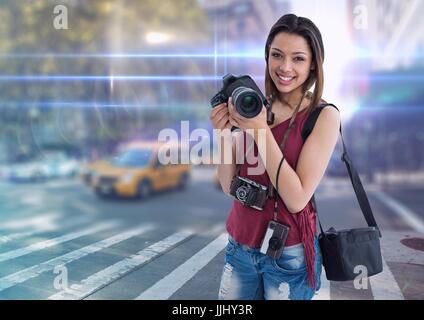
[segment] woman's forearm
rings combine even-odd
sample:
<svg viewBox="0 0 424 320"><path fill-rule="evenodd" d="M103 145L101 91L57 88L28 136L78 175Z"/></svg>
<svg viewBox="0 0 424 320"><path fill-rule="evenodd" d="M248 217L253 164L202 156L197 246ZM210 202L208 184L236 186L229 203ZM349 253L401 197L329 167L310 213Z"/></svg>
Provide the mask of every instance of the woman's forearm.
<svg viewBox="0 0 424 320"><path fill-rule="evenodd" d="M236 170L235 153L235 144L234 139L231 135L229 136L223 136L219 137L219 147L218 151L219 163L217 167L217 173L219 182L224 193L229 194L231 182Z"/></svg>

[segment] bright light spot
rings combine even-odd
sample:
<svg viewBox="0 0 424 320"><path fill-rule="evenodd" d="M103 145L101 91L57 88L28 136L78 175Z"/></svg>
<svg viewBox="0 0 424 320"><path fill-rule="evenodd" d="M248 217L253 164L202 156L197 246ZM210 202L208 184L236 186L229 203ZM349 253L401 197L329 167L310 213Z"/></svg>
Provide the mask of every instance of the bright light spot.
<svg viewBox="0 0 424 320"><path fill-rule="evenodd" d="M114 77L112 74L110 77L110 91L113 92L114 88Z"/></svg>
<svg viewBox="0 0 424 320"><path fill-rule="evenodd" d="M153 44L158 44L163 43L168 41L170 37L169 36L168 34L159 32L148 32L145 38L148 43Z"/></svg>
<svg viewBox="0 0 424 320"><path fill-rule="evenodd" d="M353 99L346 99L342 101L344 102L336 105L339 109L340 110L342 125L345 123L349 122L350 120L358 109L359 107L357 102Z"/></svg>
<svg viewBox="0 0 424 320"><path fill-rule="evenodd" d="M344 82L349 71L349 67L357 58L357 49L353 44L350 31L346 22L346 17L340 12L348 12L347 1L316 0L312 1L308 0L300 0L293 3L292 12L300 16L307 17L313 21L321 31L325 50L324 69L325 85L323 95L323 99L340 107L343 121L348 121L354 114L357 109L357 103L353 97L347 97L341 86Z"/></svg>

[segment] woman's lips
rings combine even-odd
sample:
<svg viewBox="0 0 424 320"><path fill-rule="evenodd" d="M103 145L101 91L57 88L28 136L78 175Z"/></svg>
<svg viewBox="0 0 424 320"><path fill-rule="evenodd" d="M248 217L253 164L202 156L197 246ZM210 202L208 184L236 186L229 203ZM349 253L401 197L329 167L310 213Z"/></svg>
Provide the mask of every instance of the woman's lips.
<svg viewBox="0 0 424 320"><path fill-rule="evenodd" d="M294 76L290 77L285 77L277 74L278 80L278 82L282 85L290 85L293 81L295 78Z"/></svg>

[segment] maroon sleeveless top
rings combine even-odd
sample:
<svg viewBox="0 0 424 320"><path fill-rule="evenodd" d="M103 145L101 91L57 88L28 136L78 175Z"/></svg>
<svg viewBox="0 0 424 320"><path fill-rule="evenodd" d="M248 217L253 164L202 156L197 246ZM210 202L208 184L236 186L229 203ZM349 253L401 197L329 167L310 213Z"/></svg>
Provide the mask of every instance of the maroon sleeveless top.
<svg viewBox="0 0 424 320"><path fill-rule="evenodd" d="M232 208L226 222L226 227L228 232L236 242L252 247L259 248L265 234L269 221L273 219L274 213L274 199L268 199L262 212L246 206L235 200L233 201ZM303 210L298 213L291 214L286 207L283 201L278 196L278 210L277 221L290 226L289 234L285 245L288 246L303 243L305 250L306 265L308 272L308 281L312 287L315 283L314 274L314 260L315 256L314 243L314 237L316 233L316 222L315 211L310 200ZM283 153L287 162L295 171L303 143L301 132L307 118L306 108L297 114L293 127L286 141ZM263 185L268 186L270 181L266 171L261 175L248 175L248 167L257 168L258 163L249 164L246 160L241 166L240 171L240 176L246 177ZM283 136L287 129L290 121L290 118L270 129L279 146L282 141ZM257 156L258 152L256 144L254 146L254 155Z"/></svg>

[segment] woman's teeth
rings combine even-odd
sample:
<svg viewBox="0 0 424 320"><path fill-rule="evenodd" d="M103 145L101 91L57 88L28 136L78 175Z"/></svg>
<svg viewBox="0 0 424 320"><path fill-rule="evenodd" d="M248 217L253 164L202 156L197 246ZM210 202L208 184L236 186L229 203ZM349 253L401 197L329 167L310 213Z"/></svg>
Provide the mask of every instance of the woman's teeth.
<svg viewBox="0 0 424 320"><path fill-rule="evenodd" d="M278 75L279 78L284 81L290 81L295 77L285 77Z"/></svg>

